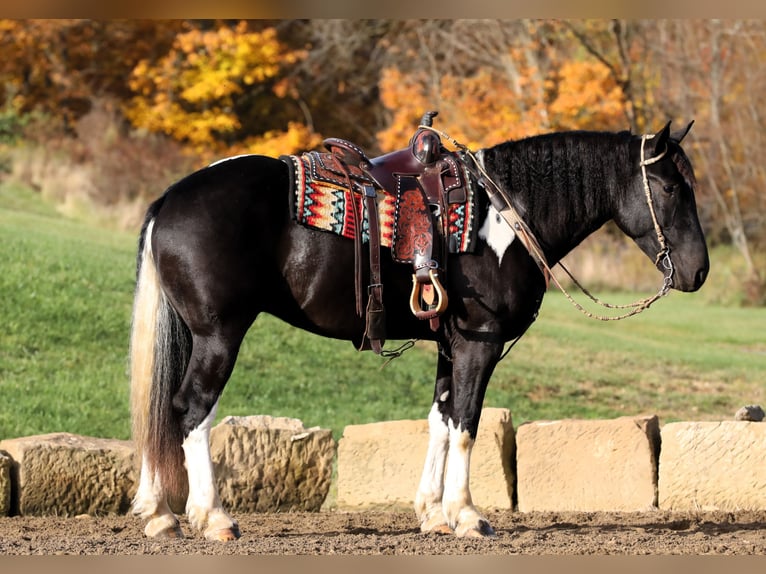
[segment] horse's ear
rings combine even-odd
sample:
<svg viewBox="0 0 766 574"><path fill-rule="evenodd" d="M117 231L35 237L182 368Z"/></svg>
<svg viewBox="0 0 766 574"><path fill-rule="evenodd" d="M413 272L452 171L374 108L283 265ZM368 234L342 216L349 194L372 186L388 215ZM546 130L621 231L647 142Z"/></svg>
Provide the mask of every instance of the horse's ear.
<svg viewBox="0 0 766 574"><path fill-rule="evenodd" d="M671 133L670 138L677 143L680 143L688 133L694 123L693 119L686 127L685 129L675 131L675 132Z"/></svg>
<svg viewBox="0 0 766 574"><path fill-rule="evenodd" d="M654 156L661 154L666 150L668 138L670 137L670 127L671 123L669 120L666 125L658 132L656 133L652 139L652 143L654 144Z"/></svg>

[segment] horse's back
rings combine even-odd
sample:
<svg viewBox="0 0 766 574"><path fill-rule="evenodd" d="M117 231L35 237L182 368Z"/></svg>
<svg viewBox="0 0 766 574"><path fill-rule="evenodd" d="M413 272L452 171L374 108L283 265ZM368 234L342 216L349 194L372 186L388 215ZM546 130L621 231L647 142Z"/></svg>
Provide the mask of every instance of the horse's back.
<svg viewBox="0 0 766 574"><path fill-rule="evenodd" d="M262 223L266 215L287 215L287 188L289 184L289 167L280 160L264 156L248 155L221 161L189 174L168 188L163 198L161 210L157 214L156 228L167 226L178 220L182 220L186 226L197 224L211 225L216 224L222 228L231 228L232 223L239 221L243 223Z"/></svg>

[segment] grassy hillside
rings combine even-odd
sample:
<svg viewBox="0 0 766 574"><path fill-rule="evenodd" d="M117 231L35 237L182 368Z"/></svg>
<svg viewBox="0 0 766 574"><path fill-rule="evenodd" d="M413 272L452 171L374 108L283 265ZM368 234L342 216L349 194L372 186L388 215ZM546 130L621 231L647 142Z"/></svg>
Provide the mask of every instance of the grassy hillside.
<svg viewBox="0 0 766 574"><path fill-rule="evenodd" d="M135 236L64 218L29 190L3 184L0 188L0 425L0 439L56 431L120 438L129 437L127 354L134 274ZM606 417L644 413L658 414L662 421L730 418L738 407L750 403L766 404L766 309L729 308L706 304L702 295L674 293L640 317L618 323L601 323L584 318L557 293L547 295L539 320L494 373L485 405L511 408L515 422L566 417ZM430 404L436 356L432 344L420 344L381 370L383 360L371 353L357 353L350 343L324 339L292 329L271 317L261 317L246 338L233 376L223 395L218 418L230 414L267 414L300 418L305 424L331 428L339 437L345 425L380 420L426 417Z"/></svg>

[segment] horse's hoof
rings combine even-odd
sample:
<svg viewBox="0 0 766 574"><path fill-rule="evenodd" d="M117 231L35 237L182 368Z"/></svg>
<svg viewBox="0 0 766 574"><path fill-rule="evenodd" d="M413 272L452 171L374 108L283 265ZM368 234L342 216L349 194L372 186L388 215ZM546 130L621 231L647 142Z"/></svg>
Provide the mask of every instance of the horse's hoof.
<svg viewBox="0 0 766 574"><path fill-rule="evenodd" d="M441 523L430 525L425 524L421 525L421 531L425 533L431 533L447 535L448 534L453 534L453 531L446 522L441 522Z"/></svg>
<svg viewBox="0 0 766 574"><path fill-rule="evenodd" d="M465 538L484 538L493 539L497 538L496 532L487 521L482 520L474 527L462 529L460 527L454 532L458 537Z"/></svg>
<svg viewBox="0 0 766 574"><path fill-rule="evenodd" d="M177 519L167 516L169 517L159 517L151 520L145 527L144 532L147 537L154 538L177 539L181 539L185 537Z"/></svg>
<svg viewBox="0 0 766 574"><path fill-rule="evenodd" d="M204 535L207 540L221 542L228 542L240 539L241 533L237 525L234 525L230 527L206 531Z"/></svg>
<svg viewBox="0 0 766 574"><path fill-rule="evenodd" d="M453 531L444 518L441 512L433 514L431 517L422 522L420 528L421 532L425 533L448 534L453 534Z"/></svg>

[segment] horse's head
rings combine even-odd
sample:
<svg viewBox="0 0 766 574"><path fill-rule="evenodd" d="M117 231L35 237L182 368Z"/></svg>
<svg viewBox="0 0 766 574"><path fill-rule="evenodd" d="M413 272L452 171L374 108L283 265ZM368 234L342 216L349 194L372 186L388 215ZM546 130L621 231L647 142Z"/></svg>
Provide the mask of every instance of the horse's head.
<svg viewBox="0 0 766 574"><path fill-rule="evenodd" d="M617 210L615 221L656 264L666 277L670 275L671 287L681 291L695 291L701 287L707 276L709 268L708 252L703 232L697 214L695 196L696 181L691 164L679 144L690 129L693 121L683 130L671 133L669 123L654 136L636 136L631 143L632 177L633 182Z"/></svg>

